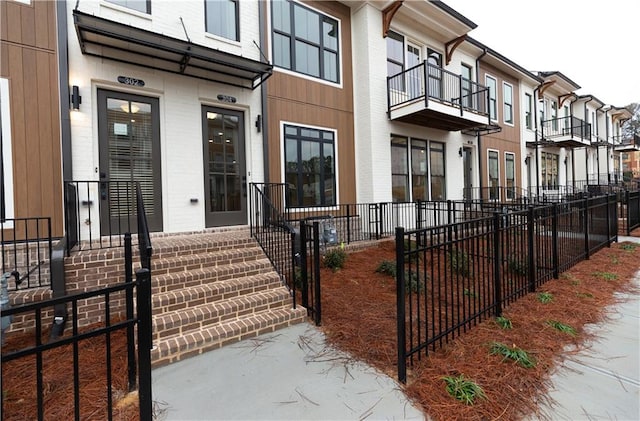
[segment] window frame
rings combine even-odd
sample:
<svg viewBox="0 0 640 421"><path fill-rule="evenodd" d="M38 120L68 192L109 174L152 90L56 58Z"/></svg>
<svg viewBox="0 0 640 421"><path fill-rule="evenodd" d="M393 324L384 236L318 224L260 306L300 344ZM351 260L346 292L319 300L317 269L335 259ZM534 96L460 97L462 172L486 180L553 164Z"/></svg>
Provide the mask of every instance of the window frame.
<svg viewBox="0 0 640 421"><path fill-rule="evenodd" d="M124 9L128 11L131 11L145 15L151 15L152 13L151 4L151 0L145 0L146 8L146 12L127 5L128 0L104 0L102 1L110 5L114 5Z"/></svg>
<svg viewBox="0 0 640 421"><path fill-rule="evenodd" d="M541 177L543 181L543 188L550 190L557 190L559 183L559 154L553 153L551 152L541 151L541 172ZM552 181L556 181L553 183L547 181L548 176ZM553 170L549 171L550 167L551 169L555 168L555 174Z"/></svg>
<svg viewBox="0 0 640 421"><path fill-rule="evenodd" d="M3 177L3 182L0 188L0 220L10 219L15 217L14 200L13 161L11 129L11 123L9 85L9 79L0 77L0 134L1 138L0 155L1 160L0 165ZM5 223L3 227L8 228L13 227L12 223Z"/></svg>
<svg viewBox="0 0 640 421"><path fill-rule="evenodd" d="M503 119L505 124L513 126L515 124L514 109L514 94L513 85L507 82L503 81ZM507 97L507 86L510 91L510 95ZM509 115L510 119L508 121L506 116Z"/></svg>
<svg viewBox="0 0 640 421"><path fill-rule="evenodd" d="M339 185L338 180L339 176L338 165L338 130L325 127L321 127L283 121L280 125L281 135L282 179L287 184L287 175L291 172L287 172L286 140L293 135L286 135L286 128L289 127L295 128L299 131L295 138L297 145L296 152L299 165L300 144L301 140L314 142L316 141L321 145L331 143L333 151L333 186L331 186L333 191L333 204L325 204L325 194L320 194L320 204L311 205L305 204L301 204L300 199L305 196L300 194L302 186L296 186L296 196L299 201L295 204L292 203L292 199L287 194L287 198L286 206L296 210L312 209L320 207L327 208L333 208L338 206L339 195L338 188ZM305 137L300 134L300 130L311 130L320 132L318 139ZM326 190L324 174L324 165L320 165L320 193ZM322 132L331 133L334 138L331 140L322 139ZM296 176L299 183L301 172L301 166L298 165ZM322 154L323 148L319 148Z"/></svg>
<svg viewBox="0 0 640 421"><path fill-rule="evenodd" d="M525 128L529 130L533 130L533 95L527 92L526 94L525 92Z"/></svg>
<svg viewBox="0 0 640 421"><path fill-rule="evenodd" d="M463 62L461 64L461 103L463 107L469 108L472 106L473 76L473 67ZM468 79L464 74L464 70L468 71Z"/></svg>
<svg viewBox="0 0 640 421"><path fill-rule="evenodd" d="M392 195L392 202L397 203L403 203L419 201L446 200L447 189L446 188L446 143L427 139L391 134L390 139L390 148L397 148L403 150L405 172L394 172L393 161L391 163L391 172L392 180L391 185ZM424 176L414 172L413 150L424 151L426 168ZM414 177L425 177L426 199L416 199L414 193ZM405 197L402 199L394 197L393 186L393 177L404 177L404 185ZM442 163L443 175L434 175L433 169L434 165L433 158L434 154L440 154ZM434 199L434 182L441 179L443 198ZM394 139L400 142L394 144ZM399 141L406 142L403 144Z"/></svg>
<svg viewBox="0 0 640 421"><path fill-rule="evenodd" d="M505 166L505 180L506 200L515 200L516 175L516 161L514 152L504 152ZM513 162L512 163L512 170L513 172L510 178L509 169L509 161ZM511 180L511 185L509 184Z"/></svg>
<svg viewBox="0 0 640 421"><path fill-rule="evenodd" d="M488 74L485 74L485 83L489 92L489 116L491 121L498 121L497 94L497 78ZM492 90L488 80L492 80L494 84L494 88L492 92ZM493 112L494 115L492 115L492 110Z"/></svg>
<svg viewBox="0 0 640 421"><path fill-rule="evenodd" d="M205 33L212 36L236 42L240 42L240 0L225 0L226 3L231 3L235 4L235 38L229 38L226 36L218 33L210 32L209 27L208 13L207 9L210 3L215 2L220 2L223 0L204 0L204 11L205 29Z"/></svg>
<svg viewBox="0 0 640 421"><path fill-rule="evenodd" d="M487 176L489 192L489 200L500 200L500 151L495 149L487 149ZM492 182L491 171L491 164L490 166L492 160L495 160L497 173L495 179L497 182L495 189L491 182ZM493 156L491 155L496 154Z"/></svg>
<svg viewBox="0 0 640 421"><path fill-rule="evenodd" d="M271 60L275 68L286 73L290 73L296 76L310 79L316 81L342 87L343 78L342 65L342 29L341 20L331 15L302 3L292 0L279 0L280 3L286 3L289 7L289 13L290 25L289 32L275 28L273 8L276 2L272 1L269 9L270 17L269 21L270 27L269 38L270 46ZM318 19L318 43L296 35L295 12L296 6L317 15ZM318 76L298 70L296 58L296 42L298 41L303 44L318 48ZM275 53L275 35L279 35L288 39L288 53L290 67L286 67L276 62ZM336 49L325 45L323 26L326 20L334 22L337 28ZM335 72L337 80L328 79L325 74L325 52L335 54L336 58Z"/></svg>

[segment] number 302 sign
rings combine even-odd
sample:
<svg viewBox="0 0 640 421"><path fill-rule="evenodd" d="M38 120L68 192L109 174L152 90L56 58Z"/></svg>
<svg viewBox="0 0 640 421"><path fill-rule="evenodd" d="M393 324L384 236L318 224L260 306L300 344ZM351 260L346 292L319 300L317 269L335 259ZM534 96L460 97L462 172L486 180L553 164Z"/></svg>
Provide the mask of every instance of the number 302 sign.
<svg viewBox="0 0 640 421"><path fill-rule="evenodd" d="M143 80L125 76L118 76L117 81L118 79L118 82L126 85L142 87L145 86L145 82Z"/></svg>

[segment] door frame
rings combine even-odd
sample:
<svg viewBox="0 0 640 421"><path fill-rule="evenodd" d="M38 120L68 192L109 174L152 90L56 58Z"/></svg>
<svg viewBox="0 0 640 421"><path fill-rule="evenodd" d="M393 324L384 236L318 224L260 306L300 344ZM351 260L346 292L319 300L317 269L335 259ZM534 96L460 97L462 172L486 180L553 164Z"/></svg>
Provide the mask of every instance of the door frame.
<svg viewBox="0 0 640 421"><path fill-rule="evenodd" d="M205 227L233 226L234 225L246 225L248 221L247 180L247 166L246 147L245 124L245 111L236 109L223 108L216 106L203 104L201 108L203 157L202 155L204 191L204 209ZM237 116L239 120L238 127L238 144L239 150L237 156L239 160L239 173L241 186L240 205L240 210L236 211L209 212L210 195L209 158L207 112L212 112L220 114Z"/></svg>
<svg viewBox="0 0 640 421"><path fill-rule="evenodd" d="M145 204L149 232L161 232L163 228L162 181L160 122L159 98L155 97L103 88L97 88L98 123L99 176L101 180L109 177L109 165L107 111L107 99L110 98L151 104L152 132L152 161L154 204L151 214L149 204ZM101 206L100 219L101 235L106 235L118 233L122 234L128 231L137 232L137 221L135 208L130 211L130 218L124 222L122 218L111 218L108 200L104 199L103 191L106 187L105 183L99 183L99 188L100 201L106 200L106 206Z"/></svg>

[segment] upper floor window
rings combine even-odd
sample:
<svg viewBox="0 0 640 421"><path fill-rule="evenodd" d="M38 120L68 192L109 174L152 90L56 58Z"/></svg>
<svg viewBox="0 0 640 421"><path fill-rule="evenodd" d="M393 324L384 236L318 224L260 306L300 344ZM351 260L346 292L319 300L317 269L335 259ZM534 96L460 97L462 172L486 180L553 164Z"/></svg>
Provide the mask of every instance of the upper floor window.
<svg viewBox="0 0 640 421"><path fill-rule="evenodd" d="M557 112L558 110L556 101L552 101L551 104L551 111L552 129L555 131L559 130L558 129L558 117Z"/></svg>
<svg viewBox="0 0 640 421"><path fill-rule="evenodd" d="M531 130L533 127L532 113L533 113L532 109L533 101L532 95L528 93L525 93L525 122L526 128Z"/></svg>
<svg viewBox="0 0 640 421"><path fill-rule="evenodd" d="M238 0L205 0L205 12L206 20L205 22L206 32L235 41L239 41L239 28L238 21L239 13L238 9L239 7Z"/></svg>
<svg viewBox="0 0 640 421"><path fill-rule="evenodd" d="M107 2L119 5L142 13L149 14L151 13L151 0L106 0Z"/></svg>
<svg viewBox="0 0 640 421"><path fill-rule="evenodd" d="M287 183L293 187L293 197L291 197L291 205L295 207L336 205L336 199L335 133L331 131L297 126L285 125L284 130L285 162L285 178Z"/></svg>
<svg viewBox="0 0 640 421"><path fill-rule="evenodd" d="M404 39L402 35L389 31L386 39L387 51L387 76L393 76L404 71Z"/></svg>
<svg viewBox="0 0 640 421"><path fill-rule="evenodd" d="M339 26L337 20L288 0L277 0L272 2L272 27L273 61L276 66L332 82L338 83L340 79L339 68Z"/></svg>
<svg viewBox="0 0 640 421"><path fill-rule="evenodd" d="M496 79L486 74L486 84L489 90L489 112L491 120L497 120L497 83Z"/></svg>
<svg viewBox="0 0 640 421"><path fill-rule="evenodd" d="M9 80L5 78L0 78L0 174L2 181L0 184L0 221L5 221L5 218L14 218L13 193L13 165L12 158L10 117L9 94Z"/></svg>
<svg viewBox="0 0 640 421"><path fill-rule="evenodd" d="M461 85L462 92L461 93L461 101L463 106L470 107L472 104L472 68L464 63L461 66L461 74L462 78Z"/></svg>
<svg viewBox="0 0 640 421"><path fill-rule="evenodd" d="M503 82L503 101L504 105L503 109L504 117L504 122L510 124L514 124L513 111L513 89L511 85Z"/></svg>

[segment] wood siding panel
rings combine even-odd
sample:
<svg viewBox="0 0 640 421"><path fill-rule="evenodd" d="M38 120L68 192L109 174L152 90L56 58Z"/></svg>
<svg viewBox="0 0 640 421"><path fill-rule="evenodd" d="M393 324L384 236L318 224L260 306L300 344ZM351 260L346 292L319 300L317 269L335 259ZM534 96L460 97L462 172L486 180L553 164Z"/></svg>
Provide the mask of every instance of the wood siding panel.
<svg viewBox="0 0 640 421"><path fill-rule="evenodd" d="M22 6L14 2L3 2L6 6L7 32L7 40L16 43L22 43L21 15Z"/></svg>
<svg viewBox="0 0 640 421"><path fill-rule="evenodd" d="M35 5L39 2L35 2L30 5L34 7L22 7L20 15L21 15L21 27L22 33L21 44L31 46L36 46L36 33L39 29L36 27L35 14Z"/></svg>
<svg viewBox="0 0 640 421"><path fill-rule="evenodd" d="M7 39L8 30L7 25L8 20L7 17L7 2L5 1L1 1L0 4L0 39L4 40Z"/></svg>

